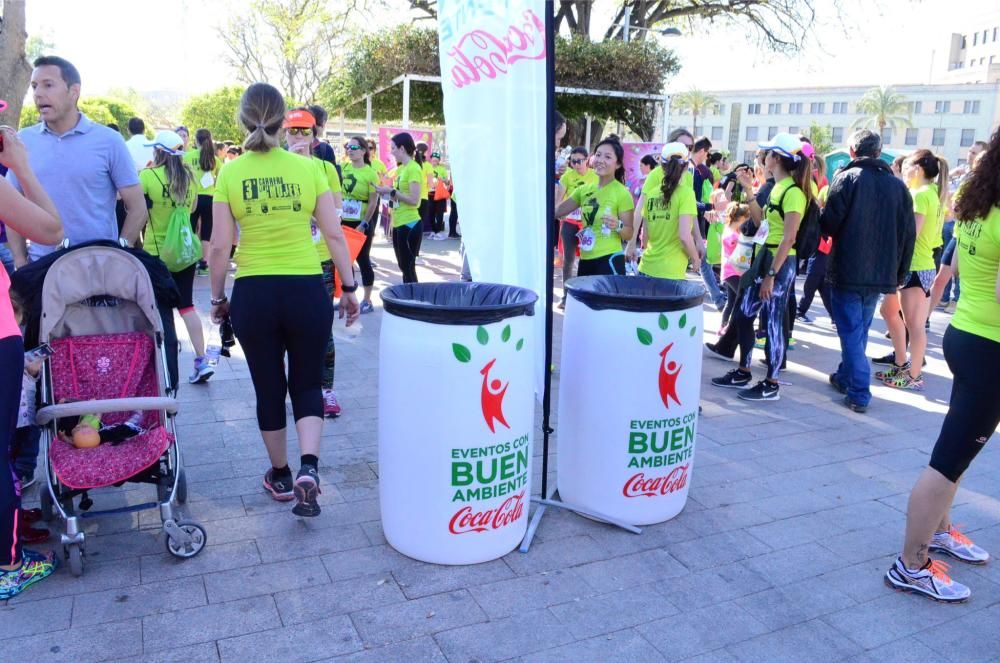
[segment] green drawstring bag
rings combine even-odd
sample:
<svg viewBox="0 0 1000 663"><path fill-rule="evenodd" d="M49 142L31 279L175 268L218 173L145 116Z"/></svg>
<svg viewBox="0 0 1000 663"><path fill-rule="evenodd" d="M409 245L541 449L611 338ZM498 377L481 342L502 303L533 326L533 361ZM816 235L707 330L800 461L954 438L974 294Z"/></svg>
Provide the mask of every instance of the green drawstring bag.
<svg viewBox="0 0 1000 663"><path fill-rule="evenodd" d="M164 262L170 272L179 272L202 259L202 249L200 241L195 235L191 225L190 212L187 208L175 207L170 216L165 237L162 246L158 247L160 259Z"/></svg>

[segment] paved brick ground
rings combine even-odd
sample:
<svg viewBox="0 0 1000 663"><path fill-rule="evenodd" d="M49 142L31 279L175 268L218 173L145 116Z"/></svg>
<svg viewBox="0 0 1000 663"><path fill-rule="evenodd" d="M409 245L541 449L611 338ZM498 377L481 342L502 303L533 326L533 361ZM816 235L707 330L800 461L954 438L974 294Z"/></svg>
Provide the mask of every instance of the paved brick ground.
<svg viewBox="0 0 1000 663"><path fill-rule="evenodd" d="M260 492L260 476L268 463L254 422L254 400L245 363L238 357L225 363L207 386L182 388L179 421L190 485L189 514L207 527L211 545L197 558L180 562L166 554L155 511L88 523L87 573L76 580L64 569L0 608L0 661L307 661L341 659L363 661L621 660L800 661L995 660L1000 649L1000 566L952 566L955 577L974 586L974 598L964 606L944 606L887 591L880 578L900 544L908 491L928 456L945 409L950 380L938 346L945 319L935 313L926 392L907 395L879 387L869 415L854 415L839 405L825 378L837 361L836 338L816 306L817 324L799 325L781 402L754 405L736 401L730 391L713 389L706 381L728 368L720 361L706 358L701 425L690 499L681 516L634 536L565 512L548 512L531 551L473 567L438 567L409 560L386 545L379 522L376 422L377 344L381 311L363 317L364 331L355 343L338 343L337 387L346 414L325 426L323 444L323 514L305 523ZM955 518L986 548L1000 552L1000 455L988 447L959 490ZM421 279L455 279L458 247L452 241L425 245ZM399 281L388 244L379 241L375 249L380 284ZM100 492L102 506L144 500L146 488ZM197 304L207 309L207 280L198 279ZM877 332L870 352L883 354L889 346ZM711 312L705 326L714 330L719 316Z"/></svg>

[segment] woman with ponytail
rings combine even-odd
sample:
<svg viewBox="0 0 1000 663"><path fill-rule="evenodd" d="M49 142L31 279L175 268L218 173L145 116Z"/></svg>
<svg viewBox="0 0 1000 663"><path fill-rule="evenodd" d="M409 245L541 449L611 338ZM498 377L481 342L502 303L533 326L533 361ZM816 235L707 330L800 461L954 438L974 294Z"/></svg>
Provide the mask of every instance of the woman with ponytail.
<svg viewBox="0 0 1000 663"><path fill-rule="evenodd" d="M646 245L637 269L644 275L666 279L683 280L689 264L700 264L701 259L693 234L693 225L697 215L697 204L693 188L681 185L683 177L687 172L688 149L686 145L677 142L665 144L661 152L661 162L658 167L662 172L662 184L658 195L645 198L643 214L647 226ZM634 253L635 237L629 240L627 253Z"/></svg>
<svg viewBox="0 0 1000 663"><path fill-rule="evenodd" d="M580 186L556 208L555 217L562 218L579 208L582 212L581 217L582 229L578 235L581 257L577 272L578 276L597 275L625 274L625 260L621 242L631 240L633 236L633 221L634 201L624 182L624 148L616 138L607 138L598 143L594 156L594 170L598 177L598 183Z"/></svg>
<svg viewBox="0 0 1000 663"><path fill-rule="evenodd" d="M765 252L760 260L755 260L757 270L753 280L745 289L745 293L730 323L738 329L740 352L740 366L712 382L715 386L741 389L738 398L753 401L776 400L780 398L777 378L786 354L786 309L796 274L796 252L794 248L799 226L814 195L813 190L811 161L803 152L804 143L792 134L780 133L770 143L759 146L766 151L764 169L774 175L775 184L763 209L754 197L750 199L750 213L768 227L764 246L757 250ZM767 362L767 376L751 388L747 388L752 380L751 361L755 338L753 323L759 313L766 324L765 354ZM740 173L740 182L746 191L752 190L751 175L745 170Z"/></svg>
<svg viewBox="0 0 1000 663"><path fill-rule="evenodd" d="M202 128L195 131L195 149L187 152L185 158L193 173L197 197L195 209L192 213L192 223L201 240L203 251L203 256L207 256L212 230L212 201L215 189L215 183L221 163L211 134L208 129ZM207 263L204 258L198 264L198 271L207 271Z"/></svg>
<svg viewBox="0 0 1000 663"><path fill-rule="evenodd" d="M197 184L191 168L185 160L182 153L183 138L173 131L165 130L156 135L151 146L155 148L152 166L141 171L139 177L149 210L149 219L145 236L144 249L152 255L159 255L166 238L170 220L176 207L194 211L197 203ZM205 342L201 321L193 303L193 284L198 262L171 274L180 292L179 312L187 330L195 353L194 368L188 383L195 384L206 382L215 372L205 357Z"/></svg>
<svg viewBox="0 0 1000 663"><path fill-rule="evenodd" d="M947 165L929 150L921 149L909 156L903 164L903 173L912 197L917 235L909 273L900 287L898 298L885 298L888 306L883 306L883 315L890 333L894 351L893 365L884 371L876 372L875 377L891 387L909 390L923 390L922 370L927 344L926 323L930 310L930 294L936 274L933 252L941 237L940 210L948 194ZM907 334L909 339L910 359L906 360ZM902 320L893 305L902 309Z"/></svg>

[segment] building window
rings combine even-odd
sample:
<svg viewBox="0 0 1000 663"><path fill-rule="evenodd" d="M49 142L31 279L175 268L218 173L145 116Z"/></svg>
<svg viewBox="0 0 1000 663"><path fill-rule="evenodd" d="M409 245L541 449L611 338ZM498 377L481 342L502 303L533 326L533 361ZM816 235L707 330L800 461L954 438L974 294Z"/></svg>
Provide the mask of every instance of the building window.
<svg viewBox="0 0 1000 663"><path fill-rule="evenodd" d="M963 50L967 48L967 38L964 34L962 37L962 41L961 48Z"/></svg>
<svg viewBox="0 0 1000 663"><path fill-rule="evenodd" d="M711 133L710 137L712 141L721 141L722 139L723 128L720 126L713 126L711 129Z"/></svg>
<svg viewBox="0 0 1000 663"><path fill-rule="evenodd" d="M812 102L810 105L810 114L821 114L825 113L825 103L821 102Z"/></svg>
<svg viewBox="0 0 1000 663"><path fill-rule="evenodd" d="M934 113L939 114L950 113L950 101L936 101Z"/></svg>
<svg viewBox="0 0 1000 663"><path fill-rule="evenodd" d="M916 101L914 102L909 102L908 104L911 115L918 114L922 113L922 101Z"/></svg>
<svg viewBox="0 0 1000 663"><path fill-rule="evenodd" d="M795 126L790 126L788 129L788 133L792 134L793 135L798 135L799 133L799 127Z"/></svg>
<svg viewBox="0 0 1000 663"><path fill-rule="evenodd" d="M976 46L978 43L978 32L973 34L973 46Z"/></svg>
<svg viewBox="0 0 1000 663"><path fill-rule="evenodd" d="M768 115L774 115L781 114L781 103L769 103L768 106Z"/></svg>
<svg viewBox="0 0 1000 663"><path fill-rule="evenodd" d="M753 115L759 115L761 111L761 104L748 104L747 110L748 114Z"/></svg>
<svg viewBox="0 0 1000 663"><path fill-rule="evenodd" d="M724 104L712 104L712 114L717 115L722 115L724 111Z"/></svg>
<svg viewBox="0 0 1000 663"><path fill-rule="evenodd" d="M768 140L772 139L778 132L778 127L768 127L768 134L767 136Z"/></svg>
<svg viewBox="0 0 1000 663"><path fill-rule="evenodd" d="M932 140L931 142L932 146L943 146L945 142L945 129L941 128L933 128Z"/></svg>
<svg viewBox="0 0 1000 663"><path fill-rule="evenodd" d="M802 102L796 102L791 104L790 102L788 112L790 114L802 114Z"/></svg>
<svg viewBox="0 0 1000 663"><path fill-rule="evenodd" d="M833 114L847 114L847 106L848 106L847 102L834 102L833 107Z"/></svg>
<svg viewBox="0 0 1000 663"><path fill-rule="evenodd" d="M756 152L752 150L743 152L743 163L749 164L753 163L756 157Z"/></svg>
<svg viewBox="0 0 1000 663"><path fill-rule="evenodd" d="M918 134L918 130L914 128L907 128L905 136L905 146L915 146L917 143Z"/></svg>
<svg viewBox="0 0 1000 663"><path fill-rule="evenodd" d="M980 110L980 100L966 100L963 105L963 114L979 114Z"/></svg>
<svg viewBox="0 0 1000 663"><path fill-rule="evenodd" d="M842 144L843 140L844 129L841 127L834 127L831 131L831 142L836 145Z"/></svg>
<svg viewBox="0 0 1000 663"><path fill-rule="evenodd" d="M963 129L961 135L961 139L960 146L964 147L968 147L972 145L974 141L975 131L974 129Z"/></svg>
<svg viewBox="0 0 1000 663"><path fill-rule="evenodd" d="M886 127L883 131L881 136L883 145L888 145L892 142L893 136L893 129L890 127Z"/></svg>
<svg viewBox="0 0 1000 663"><path fill-rule="evenodd" d="M993 28L992 37L992 41L996 42L997 40L998 30L997 26Z"/></svg>
<svg viewBox="0 0 1000 663"><path fill-rule="evenodd" d="M748 141L758 141L758 127L746 127L746 134L745 139Z"/></svg>

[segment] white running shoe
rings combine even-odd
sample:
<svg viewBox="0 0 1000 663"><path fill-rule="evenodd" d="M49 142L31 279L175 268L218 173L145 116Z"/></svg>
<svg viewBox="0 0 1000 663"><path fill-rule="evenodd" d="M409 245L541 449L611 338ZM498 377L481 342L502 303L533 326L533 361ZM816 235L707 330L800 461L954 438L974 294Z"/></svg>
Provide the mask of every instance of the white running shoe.
<svg viewBox="0 0 1000 663"><path fill-rule="evenodd" d="M971 590L966 586L952 580L947 574L948 565L942 561L929 559L926 565L916 572L908 571L900 558L899 556L885 576L886 585L899 591L912 592L929 598L936 601L951 603L965 602L971 595Z"/></svg>
<svg viewBox="0 0 1000 663"><path fill-rule="evenodd" d="M947 532L939 532L934 535L929 547L930 550L945 553L963 562L979 565L986 564L990 559L989 553L975 544L966 536L959 531L953 524Z"/></svg>

